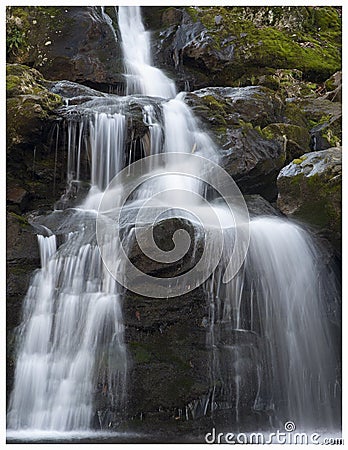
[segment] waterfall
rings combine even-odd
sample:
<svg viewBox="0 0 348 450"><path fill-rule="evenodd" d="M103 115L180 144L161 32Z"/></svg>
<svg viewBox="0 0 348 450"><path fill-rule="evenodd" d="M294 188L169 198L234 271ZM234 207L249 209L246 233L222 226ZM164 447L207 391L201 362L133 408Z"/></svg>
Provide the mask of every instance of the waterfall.
<svg viewBox="0 0 348 450"><path fill-rule="evenodd" d="M84 181L81 168L84 160L90 164L90 191L71 211L63 226L73 231L38 237L41 256L41 269L35 272L24 302L22 323L19 329L15 378L8 411L9 429L84 430L100 426L115 429L122 420L126 406L129 362L124 334L123 309L124 289L112 277L101 259L95 233L97 210L110 182L136 156L126 155L130 105L135 101L141 102L143 120L150 130L142 142L144 152L153 155L176 153L200 155L215 163L219 161L216 145L200 127L190 108L184 102L184 93L176 94L174 82L152 65L150 35L142 23L140 7L119 7L118 18L126 71L127 97L109 95L66 107L68 157L67 186ZM222 281L236 233L230 213L217 201L213 208L225 217L223 258L204 286L210 311L206 345L210 350L211 389L204 398L196 401L203 415L213 415L219 408L232 411L232 425L241 421L247 389L255 393L251 409L272 411L278 421L293 420L301 426L314 426L320 418L327 425L333 418L336 357L325 311L325 303L335 296L335 287L323 269L319 252L309 233L286 219L263 217L252 219L250 225L250 245L246 260L237 275L226 283ZM177 214L180 209L189 209L187 191L201 196L203 200L192 205L193 213L204 208L204 201L208 198L206 186L199 179L199 167L191 163L191 177L182 176L187 161L178 159L169 166L151 165L151 175L159 173L159 177L146 180L130 200L131 207L138 208L141 203L162 191L168 191L168 196L161 199ZM117 272L125 271L119 257L120 248L105 236L102 243L114 257ZM122 184L109 192L109 198L116 206L123 189ZM108 408L116 411L112 419L104 421L100 418ZM135 215L125 213L126 225L131 225ZM97 390L102 392L104 404L94 398ZM134 235L134 227L124 239L126 245Z"/></svg>
<svg viewBox="0 0 348 450"><path fill-rule="evenodd" d="M145 30L142 20L141 15L140 7L131 7L119 7L118 17L125 63L127 71L127 94L141 93L141 94L166 98L170 98L175 96L175 85L163 72L152 65L150 38L149 32Z"/></svg>
<svg viewBox="0 0 348 450"><path fill-rule="evenodd" d="M233 420L238 423L246 401L239 398L239 393L254 390L255 403L251 407L256 410L276 410L276 423L281 429L286 420L291 420L300 428L311 428L314 423L323 427L334 427L339 409L339 400L335 394L336 376L335 369L338 363L338 356L335 352L335 345L327 318L329 301L333 303L340 298L334 281L327 272L321 259L321 254L309 233L299 226L286 220L274 217L252 218L250 225L250 244L245 264L234 279L224 285L221 281L221 269L226 262L222 263L206 287L212 302L210 331L207 340L213 348L211 367L212 378L220 380L220 388L205 400L214 409L217 405L233 410ZM227 230L227 240L232 238Z"/></svg>

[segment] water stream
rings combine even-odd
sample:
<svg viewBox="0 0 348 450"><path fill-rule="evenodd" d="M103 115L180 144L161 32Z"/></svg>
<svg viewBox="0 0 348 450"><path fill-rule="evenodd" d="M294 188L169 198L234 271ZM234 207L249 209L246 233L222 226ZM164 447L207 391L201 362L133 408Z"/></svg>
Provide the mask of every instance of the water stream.
<svg viewBox="0 0 348 450"><path fill-rule="evenodd" d="M24 302L22 323L19 330L14 386L8 410L8 426L9 430L77 431L99 427L116 429L126 414L128 356L124 336L123 309L124 290L111 276L101 259L95 236L95 219L103 193L115 175L135 159L137 150L146 155L176 152L201 155L218 163L216 147L208 135L201 129L191 110L184 102L184 93L176 93L174 82L152 64L149 32L143 28L140 7L118 7L118 20L126 73L127 95L123 97L109 95L92 99L79 105L66 106L68 158L68 190L83 180L82 161L88 160L90 165L90 187L88 193L75 207L69 220L72 230L45 233L38 236L41 255L41 269L34 274ZM230 410L232 423L240 423L246 403L256 411L275 411L273 426L291 419L301 427L334 426L337 419L336 375L337 357L326 310L329 299L333 303L338 297L337 287L322 263L320 252L309 233L299 226L281 218L263 217L252 219L250 225L250 246L246 260L237 276L226 284L222 282L223 272L228 264L230 243L234 240L234 229L226 212L224 233L225 247L222 260L204 286L210 309L207 344L211 351L210 368L212 388L205 397L191 404L186 417L191 420L203 415L213 415L219 410ZM167 175L168 168L152 167L153 172L162 171L162 176L143 183L131 200L131 210L160 191L180 188L207 198L206 186L195 177L182 177L182 163L179 159L175 165L176 175ZM140 105L144 122L150 131L135 149L127 143L130 109L133 104ZM111 423L108 418L99 416L94 394L97 388L102 391L110 407L116 412ZM176 195L175 202L169 193L166 200L168 205L187 206L187 200ZM113 196L118 196L124 187L118 186ZM251 401L245 399L245 392L252 392ZM118 247L113 250L117 264ZM124 218L131 222L134 217L130 214ZM116 270L124 270L121 264Z"/></svg>

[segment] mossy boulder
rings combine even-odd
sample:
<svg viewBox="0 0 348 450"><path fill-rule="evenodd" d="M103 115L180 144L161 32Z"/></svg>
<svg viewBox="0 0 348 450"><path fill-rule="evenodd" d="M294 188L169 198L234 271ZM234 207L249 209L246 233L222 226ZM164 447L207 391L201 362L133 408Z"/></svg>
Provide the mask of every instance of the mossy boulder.
<svg viewBox="0 0 348 450"><path fill-rule="evenodd" d="M20 33L21 40L17 48L8 51L8 61L12 63L21 63L40 70L46 78L57 80L67 79L103 88L108 91L110 85L115 86L123 85L123 66L120 45L112 25L117 26L114 8L105 8L104 13L101 7L54 7L36 6L16 7L12 6L7 8L7 40L10 44L15 38L16 34ZM107 11L111 16L106 15Z"/></svg>
<svg viewBox="0 0 348 450"><path fill-rule="evenodd" d="M282 114L283 104L279 96L268 88L257 86L251 86L242 88L222 87L210 87L194 91L186 95L186 101L203 120L207 118L211 124L217 117L222 116L227 125L237 125L241 123L249 123L254 127L258 126L263 127L270 123L281 120Z"/></svg>
<svg viewBox="0 0 348 450"><path fill-rule="evenodd" d="M275 88L278 80L266 77L279 69L297 69L301 71L305 80L316 82L322 82L341 67L341 13L339 8L331 7L223 7L195 7L180 8L183 15L176 14L176 20L170 22L170 26L165 19L167 13L163 9L162 16L157 18L156 23L151 23L156 34L155 45L156 62L171 71L180 83L188 82L195 88L205 85L233 85L243 77L255 77L266 76L264 86ZM145 17L150 17L150 11L145 11Z"/></svg>
<svg viewBox="0 0 348 450"><path fill-rule="evenodd" d="M338 249L341 241L341 200L342 178L342 147L334 147L326 150L304 154L282 169L278 176L277 183L279 193L277 201L278 208L287 216L299 219L315 228L321 234L332 242Z"/></svg>
<svg viewBox="0 0 348 450"><path fill-rule="evenodd" d="M6 83L7 105L7 147L9 151L14 146L27 143L34 143L41 139L44 127L47 126L47 122L54 117L54 110L62 104L62 100L60 96L49 91L44 86L45 81L39 72L26 66L20 65L12 65L8 64L6 67L7 72Z"/></svg>

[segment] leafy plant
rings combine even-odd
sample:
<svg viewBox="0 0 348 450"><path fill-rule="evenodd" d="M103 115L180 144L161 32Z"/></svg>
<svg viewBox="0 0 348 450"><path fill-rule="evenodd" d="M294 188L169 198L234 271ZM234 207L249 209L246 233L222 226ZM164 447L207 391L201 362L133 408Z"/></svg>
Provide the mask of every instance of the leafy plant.
<svg viewBox="0 0 348 450"><path fill-rule="evenodd" d="M8 26L6 38L6 47L7 55L14 54L25 44L25 37L23 32L14 24L10 25L12 26Z"/></svg>

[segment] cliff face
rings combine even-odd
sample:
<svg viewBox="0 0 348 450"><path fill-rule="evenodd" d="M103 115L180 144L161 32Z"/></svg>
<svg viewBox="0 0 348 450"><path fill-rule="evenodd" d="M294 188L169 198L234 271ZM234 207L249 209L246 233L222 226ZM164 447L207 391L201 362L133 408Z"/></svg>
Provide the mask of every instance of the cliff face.
<svg viewBox="0 0 348 450"><path fill-rule="evenodd" d="M143 12L146 26L152 31L154 62L174 78L179 88L188 91L185 100L219 147L222 165L235 180L248 201L251 213L259 214L265 211L297 218L324 239L331 252L339 256L341 233L341 82L340 78L341 52L341 22L339 9L332 7L144 7ZM85 7L8 7L7 12L7 174L8 350L8 390L12 384L14 328L20 323L20 308L33 270L40 265L34 229L29 224L35 216L48 214L64 192L66 179L66 146L60 133L64 133L64 111L58 108L66 101L84 101L92 96L124 91L123 66L114 8ZM127 293L125 309L126 337L132 362L129 413L132 418L132 426L142 428L143 417L151 418L148 426L160 426L161 420L170 420L175 428L184 410L207 392L210 377L207 368L209 357L204 345L207 308L202 290L197 289L190 295L170 301L154 301ZM139 141L145 142L149 135L148 125L143 122L140 107L134 103L128 107L133 117L128 133L129 147L139 148ZM256 394L250 387L245 388L244 413L247 418ZM98 403L106 422L112 416L103 392L98 392ZM245 346L257 345L250 336L235 336L236 340L245 339ZM316 165L321 165L316 177L309 173ZM85 177L87 182L89 168L86 160Z"/></svg>

